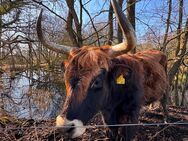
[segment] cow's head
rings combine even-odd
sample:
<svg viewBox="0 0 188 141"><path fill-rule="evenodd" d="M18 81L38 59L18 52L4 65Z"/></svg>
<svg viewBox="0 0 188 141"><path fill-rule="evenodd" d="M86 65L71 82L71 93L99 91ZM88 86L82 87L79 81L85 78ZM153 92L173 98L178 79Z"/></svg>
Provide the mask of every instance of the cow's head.
<svg viewBox="0 0 188 141"><path fill-rule="evenodd" d="M67 53L69 56L68 60L64 63L64 67L65 71L64 76L66 88L66 100L64 105L63 112L60 116L57 117L56 124L58 126L66 125L67 126L71 126L71 128L67 128L66 131L73 138L77 137L84 133L85 128L77 128L80 126L84 126L98 111L102 109L107 100L110 89L109 76L109 71L111 64L111 59L118 55L120 55L129 51L136 46L136 40L134 30L129 22L120 9L118 4L117 4L116 0L111 0L112 5L120 26L127 41L114 46L92 47L85 47L79 48L66 46L62 45L58 45L52 42L47 41L43 36L41 28L41 24L42 12L40 14L37 23L37 33L40 40L44 46L50 49L58 52Z"/></svg>

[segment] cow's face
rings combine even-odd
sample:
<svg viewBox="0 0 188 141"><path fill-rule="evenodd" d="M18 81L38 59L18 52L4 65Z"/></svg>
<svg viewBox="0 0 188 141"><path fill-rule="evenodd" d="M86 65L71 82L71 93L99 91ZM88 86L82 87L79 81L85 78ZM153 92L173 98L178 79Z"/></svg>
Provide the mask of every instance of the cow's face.
<svg viewBox="0 0 188 141"><path fill-rule="evenodd" d="M78 49L70 54L68 61L64 62L64 67L65 71L64 76L66 88L66 92L67 96L65 102L62 115L57 117L56 122L56 126L70 126L64 130L70 137L74 138L82 135L85 131L84 125L99 111L104 109L107 104L109 104L109 100L113 98L112 94L115 93L121 95L121 89L128 90L127 84L131 83L130 78L131 70L125 66L119 64L113 59L109 58L109 46L105 46L100 48L94 47L89 48L85 47ZM126 77L126 84L122 81ZM80 129L79 126L83 126Z"/></svg>
<svg viewBox="0 0 188 141"><path fill-rule="evenodd" d="M65 71L64 76L67 96L63 111L65 114L63 125L74 126L67 131L72 137L76 137L80 135L84 132L84 129L82 128L77 129L76 126L82 126L86 124L104 105L107 99L107 95L109 90L108 85L108 79L109 59L107 53L103 50L99 48L82 48L72 53L68 61L65 65Z"/></svg>

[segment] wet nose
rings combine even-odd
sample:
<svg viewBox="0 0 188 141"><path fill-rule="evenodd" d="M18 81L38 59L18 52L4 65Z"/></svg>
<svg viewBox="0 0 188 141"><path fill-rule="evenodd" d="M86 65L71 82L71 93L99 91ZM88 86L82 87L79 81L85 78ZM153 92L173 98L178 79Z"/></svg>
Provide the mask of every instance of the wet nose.
<svg viewBox="0 0 188 141"><path fill-rule="evenodd" d="M84 126L82 121L77 119L75 119L71 121L66 118L62 118L59 114L59 116L57 116L56 121L56 125L58 132L65 134L63 135L68 135L68 137L73 138L79 137L80 136L85 132L86 128Z"/></svg>
<svg viewBox="0 0 188 141"><path fill-rule="evenodd" d="M71 124L66 124L61 127L58 127L57 131L61 134L64 135L65 138L72 138L72 137L75 132L75 124L73 123L69 123Z"/></svg>
<svg viewBox="0 0 188 141"><path fill-rule="evenodd" d="M66 127L64 129L64 133L68 134L69 135L73 134L75 128L75 124L73 123L69 124L63 126Z"/></svg>

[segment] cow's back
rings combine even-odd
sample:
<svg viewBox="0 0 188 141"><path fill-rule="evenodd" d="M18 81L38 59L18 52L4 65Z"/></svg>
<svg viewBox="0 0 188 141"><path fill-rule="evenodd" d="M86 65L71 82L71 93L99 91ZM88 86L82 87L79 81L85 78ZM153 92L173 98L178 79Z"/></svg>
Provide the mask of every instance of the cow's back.
<svg viewBox="0 0 188 141"><path fill-rule="evenodd" d="M135 76L137 77L138 81L142 82L142 83L144 90L144 104L148 104L160 99L161 99L167 88L168 84L166 71L167 61L166 57L162 52L155 50L148 50L140 52L139 52L133 55L134 54L127 55L127 54L117 57L118 60L122 60L120 62L130 67L130 68L134 69Z"/></svg>
<svg viewBox="0 0 188 141"><path fill-rule="evenodd" d="M142 51L135 54L135 56L141 59L157 62L162 65L165 69L166 71L167 63L167 58L165 54L160 51L156 50L144 50L146 51Z"/></svg>

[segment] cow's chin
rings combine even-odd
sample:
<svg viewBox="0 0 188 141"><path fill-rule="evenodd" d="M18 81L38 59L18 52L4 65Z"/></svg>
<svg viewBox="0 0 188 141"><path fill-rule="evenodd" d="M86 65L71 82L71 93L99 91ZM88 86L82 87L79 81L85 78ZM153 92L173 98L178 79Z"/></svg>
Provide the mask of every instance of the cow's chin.
<svg viewBox="0 0 188 141"><path fill-rule="evenodd" d="M75 119L71 121L65 118L64 120L60 115L56 118L56 127L67 126L74 125L75 128L74 129L71 133L70 137L73 138L79 137L80 136L84 133L86 129L83 124L83 122L77 119Z"/></svg>
<svg viewBox="0 0 188 141"><path fill-rule="evenodd" d="M85 132L86 128L84 126L82 121L76 119L72 121L71 122L72 124L73 122L76 127L74 130L73 135L72 133L72 138L75 138L80 136Z"/></svg>

